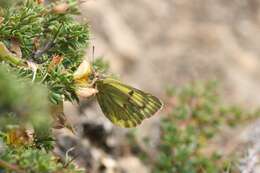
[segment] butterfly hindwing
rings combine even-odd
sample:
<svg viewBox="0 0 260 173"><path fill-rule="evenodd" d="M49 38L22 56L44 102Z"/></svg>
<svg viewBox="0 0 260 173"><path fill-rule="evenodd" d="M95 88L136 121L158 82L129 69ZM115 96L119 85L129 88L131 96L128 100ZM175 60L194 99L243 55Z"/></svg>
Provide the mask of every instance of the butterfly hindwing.
<svg viewBox="0 0 260 173"><path fill-rule="evenodd" d="M121 127L132 127L136 126L141 123L144 119L149 117L156 113L162 106L162 104L160 100L152 95L124 84L114 79L107 78L102 80L98 80L96 83L97 89L100 91L97 95L97 99L102 110L102 111L106 116L109 119L115 124Z"/></svg>

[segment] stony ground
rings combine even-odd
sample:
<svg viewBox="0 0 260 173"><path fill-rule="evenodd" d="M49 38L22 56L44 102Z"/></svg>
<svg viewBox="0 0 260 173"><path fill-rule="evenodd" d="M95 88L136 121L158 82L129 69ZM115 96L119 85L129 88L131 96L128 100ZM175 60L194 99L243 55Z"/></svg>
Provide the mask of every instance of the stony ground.
<svg viewBox="0 0 260 173"><path fill-rule="evenodd" d="M260 86L260 61L259 57L260 53L260 0L254 0L153 0L89 0L81 5L82 16L79 20L86 20L91 23L92 33L92 41L95 46L95 56L102 56L111 63L111 72L119 74L121 79L125 82L154 93L163 98L166 87L170 85L179 86L195 80L218 80L221 86L223 99L228 103L235 103L254 108L260 105L260 95L257 94ZM157 123L157 117L153 120L145 123L141 128L140 136L150 135L155 136L158 134ZM245 135L239 138L239 140L254 140L255 146L259 146L255 139L259 137L258 122L245 130ZM135 158L130 157L131 163L140 164ZM95 114L95 111L87 109L87 115ZM130 163L129 160L123 160L122 163ZM260 149L253 147L257 153ZM66 108L71 111L69 104ZM91 57L91 51L87 54ZM138 169L143 169L141 165ZM109 124L107 128L111 128Z"/></svg>

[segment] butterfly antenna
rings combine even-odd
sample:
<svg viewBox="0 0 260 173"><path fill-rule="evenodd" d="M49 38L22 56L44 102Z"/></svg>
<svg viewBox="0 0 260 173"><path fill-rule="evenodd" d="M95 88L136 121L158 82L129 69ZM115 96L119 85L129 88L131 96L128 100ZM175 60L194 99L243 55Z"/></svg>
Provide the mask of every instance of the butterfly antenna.
<svg viewBox="0 0 260 173"><path fill-rule="evenodd" d="M94 73L96 73L96 70L94 66L95 58L95 47L93 44L92 48L92 52L91 63L93 65Z"/></svg>
<svg viewBox="0 0 260 173"><path fill-rule="evenodd" d="M91 59L92 63L94 63L95 57L95 46L92 46L92 61Z"/></svg>
<svg viewBox="0 0 260 173"><path fill-rule="evenodd" d="M93 69L95 77L96 77L97 73L97 72L94 66L95 58L95 47L93 44L92 49L92 55L91 62L92 60L91 64L93 65Z"/></svg>

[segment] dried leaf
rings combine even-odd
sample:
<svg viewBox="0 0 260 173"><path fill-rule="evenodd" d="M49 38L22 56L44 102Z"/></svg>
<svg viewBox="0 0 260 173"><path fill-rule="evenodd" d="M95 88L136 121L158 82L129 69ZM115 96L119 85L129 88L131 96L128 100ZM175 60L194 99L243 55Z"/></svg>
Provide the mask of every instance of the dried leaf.
<svg viewBox="0 0 260 173"><path fill-rule="evenodd" d="M16 55L17 57L22 58L22 54L20 46L20 44L17 39L13 39L15 38L11 39L10 50L10 51Z"/></svg>
<svg viewBox="0 0 260 173"><path fill-rule="evenodd" d="M63 60L64 59L63 56L58 55L54 55L52 58L52 60L49 65L48 68L49 71L53 69L60 64Z"/></svg>
<svg viewBox="0 0 260 173"><path fill-rule="evenodd" d="M66 12L69 8L69 4L67 3L62 3L60 4L59 4L53 7L52 11L57 14L62 14L66 13Z"/></svg>
<svg viewBox="0 0 260 173"><path fill-rule="evenodd" d="M94 88L86 88L80 87L76 89L76 93L79 97L88 98L92 96L93 96L98 93L98 90Z"/></svg>
<svg viewBox="0 0 260 173"><path fill-rule="evenodd" d="M34 137L33 133L34 134L33 130L27 130L24 128L16 128L14 129L13 129L8 132L7 133L7 144L9 145L16 146L20 146L32 144L34 140L33 135Z"/></svg>
<svg viewBox="0 0 260 173"><path fill-rule="evenodd" d="M16 65L24 65L24 61L22 61L22 59L18 57L14 54L7 48L3 42L0 42L0 61L2 60L6 61L10 63L12 63Z"/></svg>
<svg viewBox="0 0 260 173"><path fill-rule="evenodd" d="M44 2L44 0L37 0L38 5L39 4L43 4Z"/></svg>
<svg viewBox="0 0 260 173"><path fill-rule="evenodd" d="M0 25L3 23L4 19L4 17L0 17Z"/></svg>
<svg viewBox="0 0 260 173"><path fill-rule="evenodd" d="M37 37L33 39L34 47L35 50L38 50L40 47L40 39Z"/></svg>

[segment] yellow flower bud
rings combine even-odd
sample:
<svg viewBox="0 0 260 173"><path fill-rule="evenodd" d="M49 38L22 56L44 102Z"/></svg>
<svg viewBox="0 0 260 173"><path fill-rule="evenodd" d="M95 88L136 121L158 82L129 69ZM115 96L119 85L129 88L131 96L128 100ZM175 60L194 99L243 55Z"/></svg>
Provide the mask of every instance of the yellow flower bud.
<svg viewBox="0 0 260 173"><path fill-rule="evenodd" d="M80 65L76 71L74 72L73 77L76 83L86 85L89 83L89 76L93 74L94 73L93 68L89 62L85 60L80 64Z"/></svg>

